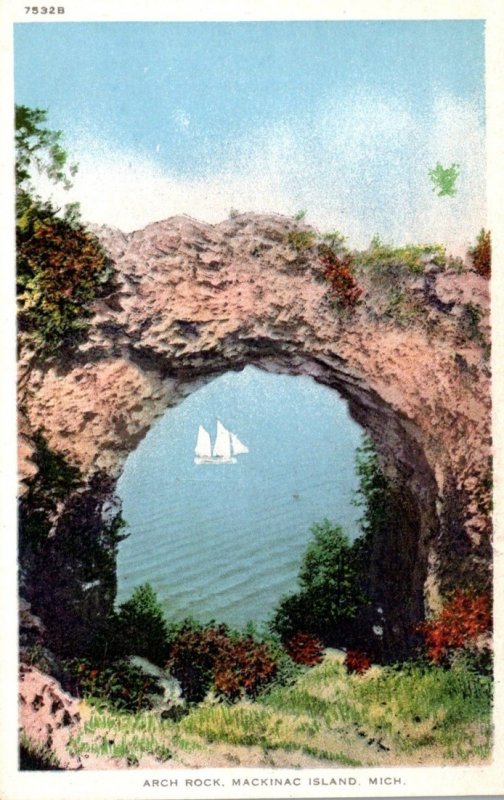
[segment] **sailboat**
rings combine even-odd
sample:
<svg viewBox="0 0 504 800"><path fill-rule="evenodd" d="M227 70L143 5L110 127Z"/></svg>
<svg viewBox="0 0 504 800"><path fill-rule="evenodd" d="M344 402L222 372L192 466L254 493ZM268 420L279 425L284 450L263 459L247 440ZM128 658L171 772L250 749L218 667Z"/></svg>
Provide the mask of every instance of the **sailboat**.
<svg viewBox="0 0 504 800"><path fill-rule="evenodd" d="M197 464L232 464L237 463L236 455L244 454L249 452L248 447L242 443L236 434L230 431L218 420L216 436L214 444L212 449L210 433L201 425L199 426L196 445L194 462Z"/></svg>

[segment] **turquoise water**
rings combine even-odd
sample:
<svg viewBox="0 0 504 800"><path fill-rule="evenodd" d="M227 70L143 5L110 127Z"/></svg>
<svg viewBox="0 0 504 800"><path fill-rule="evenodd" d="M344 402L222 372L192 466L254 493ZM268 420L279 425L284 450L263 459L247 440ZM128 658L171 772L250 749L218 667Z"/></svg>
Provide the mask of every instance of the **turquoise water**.
<svg viewBox="0 0 504 800"><path fill-rule="evenodd" d="M335 392L315 383L311 378L273 375L249 366L240 373L226 373L191 395L179 405L165 413L127 460L118 488L130 536L120 544L118 559L118 602L123 602L137 585L150 581L171 620L190 615L202 621L215 620L242 627L249 619L259 623L268 618L281 596L294 590L300 562L310 536L310 525L326 517L341 524L353 539L357 535L359 511L350 503L357 484L355 473L355 451L361 440L361 428L350 419L345 403ZM237 434L250 451L237 457L237 464L194 464L194 454L198 425L204 425L214 442L217 419Z"/></svg>

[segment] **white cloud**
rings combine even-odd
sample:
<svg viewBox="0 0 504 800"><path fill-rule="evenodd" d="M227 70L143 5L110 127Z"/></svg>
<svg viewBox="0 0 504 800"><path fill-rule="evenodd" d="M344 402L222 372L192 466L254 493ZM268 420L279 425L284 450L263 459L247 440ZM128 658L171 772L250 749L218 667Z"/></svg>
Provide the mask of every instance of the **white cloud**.
<svg viewBox="0 0 504 800"><path fill-rule="evenodd" d="M247 138L231 145L225 165L192 180L168 173L156 161L119 149L95 136L73 144L71 150L81 165L72 194L80 202L84 218L94 222L105 222L129 231L156 220L183 213L214 223L226 217L230 209L291 214L307 208L307 221L324 230L337 228L345 233L353 246L364 247L376 231L388 242L439 241L461 251L485 223L484 135L477 111L470 104L450 97L440 98L428 117L397 100L369 97L357 93L343 104L329 103L313 118L281 123L255 131ZM427 173L439 160L444 166L455 162L461 165L457 196L438 198Z"/></svg>

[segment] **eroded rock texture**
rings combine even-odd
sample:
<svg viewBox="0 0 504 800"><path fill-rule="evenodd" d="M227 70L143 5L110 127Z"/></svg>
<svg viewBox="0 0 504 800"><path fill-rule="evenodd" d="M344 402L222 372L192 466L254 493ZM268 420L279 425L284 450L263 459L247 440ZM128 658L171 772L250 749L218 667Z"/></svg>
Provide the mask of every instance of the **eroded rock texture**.
<svg viewBox="0 0 504 800"><path fill-rule="evenodd" d="M69 755L67 747L70 738L80 721L79 702L62 690L59 683L33 666L21 664L19 672L19 722L20 730L29 742L31 747L39 750L40 754L49 753L55 758L60 769L81 769L80 758Z"/></svg>
<svg viewBox="0 0 504 800"><path fill-rule="evenodd" d="M377 447L382 465L397 487L397 525L377 547L370 568L378 597L400 643L427 608L435 607L441 591L465 581L488 581L490 553L490 376L488 362L488 283L473 272L442 271L426 260L424 274L383 281L364 271L358 278L364 287L363 302L351 313L341 314L335 309L315 246L299 251L286 239L290 229L305 227L283 217L246 214L213 226L185 217L172 218L128 235L104 227L96 232L116 262L119 290L97 306L88 339L73 358L33 366L25 382L22 454L28 467L27 430L44 430L49 444L89 474L101 468L118 477L124 462L158 416L201 385L228 370L240 370L248 363L272 372L309 375L340 393L348 402L352 416L369 432ZM397 318L389 301L397 287L405 290L412 315Z"/></svg>

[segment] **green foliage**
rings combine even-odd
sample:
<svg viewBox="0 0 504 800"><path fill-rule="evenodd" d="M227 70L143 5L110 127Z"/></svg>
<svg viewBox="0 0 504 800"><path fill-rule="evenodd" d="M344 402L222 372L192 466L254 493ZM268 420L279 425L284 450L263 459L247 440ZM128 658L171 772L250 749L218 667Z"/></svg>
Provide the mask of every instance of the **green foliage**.
<svg viewBox="0 0 504 800"><path fill-rule="evenodd" d="M46 127L47 117L47 110L17 105L15 109L15 138L16 156L15 169L16 191L16 213L17 227L23 230L28 226L29 217L39 209L52 210L49 204L44 204L36 193L33 184L33 171L46 175L53 183L61 184L66 190L72 187L71 178L75 176L78 168L76 164L68 165L68 156L61 144L63 135L61 131L51 131ZM74 206L67 209L68 217L75 219L77 210Z"/></svg>
<svg viewBox="0 0 504 800"><path fill-rule="evenodd" d="M62 214L48 201L44 201L36 192L32 181L35 170L67 189L71 187L71 178L78 168L74 165L67 166L68 157L61 145L62 132L45 128L47 111L17 105L15 114L16 130L16 229L18 316L20 332L31 340L40 353L45 355L57 352L62 345L70 345L80 340L87 329L87 320L91 314L91 304L94 299L105 296L112 290L113 266L96 238L80 224L77 204L67 204Z"/></svg>
<svg viewBox="0 0 504 800"><path fill-rule="evenodd" d="M426 261L433 261L438 267L442 268L446 266L446 254L445 247L441 244L407 245L400 247L393 247L382 242L377 234L371 241L369 249L356 255L356 260L358 264L368 269L376 276L395 278L404 273L423 274Z"/></svg>
<svg viewBox="0 0 504 800"><path fill-rule="evenodd" d="M366 436L357 451L356 468L360 486L353 502L364 510L360 522L362 533L352 544L340 527L326 520L312 528L313 537L308 546L299 573L300 591L282 598L270 623L271 629L277 633L285 643L301 632L311 633L321 638L326 645L368 647L372 644L363 630L370 630L370 621L361 631L361 624L368 610L370 593L368 574L369 554L374 542L385 534L390 525L397 524L393 518L392 489L380 468L376 452L370 439Z"/></svg>
<svg viewBox="0 0 504 800"><path fill-rule="evenodd" d="M113 273L111 263L95 237L81 226L71 224L66 220L44 213L43 217L34 217L26 228L17 230L17 281L19 329L45 353L54 353L64 344L69 344L81 339L87 328L87 321L92 312L91 302L110 293Z"/></svg>
<svg viewBox="0 0 504 800"><path fill-rule="evenodd" d="M34 460L38 468L19 504L19 555L24 594L47 629L47 646L57 655L82 655L97 647L108 625L116 588L116 556L118 543L124 538L120 501L114 494L114 480L102 472L96 472L85 484L78 469L68 464L65 457L49 448L43 434L39 432L34 437L36 446Z"/></svg>
<svg viewBox="0 0 504 800"><path fill-rule="evenodd" d="M438 197L447 196L454 196L457 192L455 185L456 181L460 174L460 164L452 163L450 167L444 168L438 161L436 167L430 170L429 171L429 176L433 184L433 191L437 191Z"/></svg>
<svg viewBox="0 0 504 800"><path fill-rule="evenodd" d="M390 293L387 304L384 311L385 316L392 319L401 326L406 326L413 320L417 318L422 311L422 303L406 289L395 289Z"/></svg>
<svg viewBox="0 0 504 800"><path fill-rule="evenodd" d="M54 525L59 504L73 491L82 484L80 469L69 464L63 455L50 449L42 432L38 430L33 437L33 442L35 446L33 460L37 468L37 472L28 484L28 489L25 495L21 498L19 508L19 528L21 557L27 548L38 551L46 541Z"/></svg>
<svg viewBox="0 0 504 800"><path fill-rule="evenodd" d="M286 239L287 245L294 247L298 254L301 254L313 247L316 241L316 237L314 233L310 231L293 230L288 232Z"/></svg>
<svg viewBox="0 0 504 800"><path fill-rule="evenodd" d="M359 521L365 542L369 542L383 533L391 522L390 516L391 486L381 469L373 442L367 435L363 435L361 446L356 450L356 471L359 481L359 486L353 501L354 505L363 509L363 514Z"/></svg>
<svg viewBox="0 0 504 800"><path fill-rule="evenodd" d="M322 238L325 244L335 253L339 252L346 247L344 244L347 238L338 230L334 230L323 234Z"/></svg>
<svg viewBox="0 0 504 800"><path fill-rule="evenodd" d="M299 574L300 592L284 598L280 603L271 622L272 628L285 642L301 631L317 635L327 644L341 644L348 629L348 625L366 601L360 578L363 567L361 545L353 546L341 527L326 520L311 527L312 537L303 559Z"/></svg>
<svg viewBox="0 0 504 800"><path fill-rule="evenodd" d="M447 269L452 270L458 274L462 274L468 270L463 260L460 256L455 256L449 255L447 258L446 265Z"/></svg>
<svg viewBox="0 0 504 800"><path fill-rule="evenodd" d="M97 665L92 660L82 658L67 660L64 664L65 676L62 682L65 689L75 696L102 699L106 705L121 711L130 712L135 712L152 707L152 696L162 692L155 678L146 675L141 668L124 659Z"/></svg>
<svg viewBox="0 0 504 800"><path fill-rule="evenodd" d="M296 221L301 221L305 219L307 213L305 209L301 209L295 213L293 219Z"/></svg>
<svg viewBox="0 0 504 800"><path fill-rule="evenodd" d="M163 666L168 656L169 648L168 642L169 628L164 616L163 610L151 585L147 583L136 588L129 599L120 605L115 622L116 628L116 646L123 654L141 656L158 665Z"/></svg>
<svg viewBox="0 0 504 800"><path fill-rule="evenodd" d="M484 343L484 337L480 328L480 324L483 314L481 307L478 305L470 302L465 304L461 317L461 326L470 339Z"/></svg>

